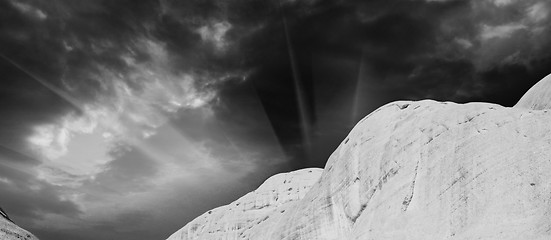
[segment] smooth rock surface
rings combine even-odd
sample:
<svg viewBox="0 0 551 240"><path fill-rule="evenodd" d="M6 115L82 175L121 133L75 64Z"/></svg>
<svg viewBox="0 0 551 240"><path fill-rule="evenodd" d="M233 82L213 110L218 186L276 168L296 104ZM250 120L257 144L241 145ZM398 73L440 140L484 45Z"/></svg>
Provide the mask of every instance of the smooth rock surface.
<svg viewBox="0 0 551 240"><path fill-rule="evenodd" d="M203 240L212 239L248 239L251 229L270 218L274 218L282 214L291 206L303 198L306 193L315 182L319 180L322 170L318 168L308 168L288 173L284 173L275 175L266 180L259 188L252 192L227 205L212 210L198 217L170 236L168 240L193 239L199 239Z"/></svg>
<svg viewBox="0 0 551 240"><path fill-rule="evenodd" d="M361 120L331 156L320 178L301 200L285 205L283 214L273 210L264 213L267 219L250 221L244 215L229 211L225 208L214 209L218 215L211 217L204 215L193 221L169 238L173 240L194 239L313 239L355 240L442 239L464 240L471 239L512 239L537 240L551 239L551 111L527 109L520 107L508 108L493 104L483 103L460 104L426 100L417 102L401 101L385 105ZM236 230L230 228L212 227L218 225L239 226L239 222L246 225L246 234L235 234ZM268 188L279 189L278 184L270 184L263 187L263 192L271 192ZM210 231L196 229L215 229L217 235L210 235Z"/></svg>
<svg viewBox="0 0 551 240"><path fill-rule="evenodd" d="M39 240L36 237L27 231L21 228L12 222L8 220L1 216L0 217L0 239L3 240Z"/></svg>
<svg viewBox="0 0 551 240"><path fill-rule="evenodd" d="M540 239L551 239L551 123L551 113L546 111L532 111L482 103L459 104L430 101L414 102L396 102L383 106L361 121L331 156L320 179L299 203L285 213L280 221L274 222L269 226L254 229L251 239Z"/></svg>
<svg viewBox="0 0 551 240"><path fill-rule="evenodd" d="M528 90L514 107L519 108L538 110L549 109L551 108L551 74L541 80L533 86Z"/></svg>

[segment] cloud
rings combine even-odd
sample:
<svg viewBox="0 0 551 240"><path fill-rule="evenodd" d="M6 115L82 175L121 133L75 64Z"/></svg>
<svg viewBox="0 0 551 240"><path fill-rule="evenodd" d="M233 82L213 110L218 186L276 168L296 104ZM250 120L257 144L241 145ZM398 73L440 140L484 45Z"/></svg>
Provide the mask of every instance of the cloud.
<svg viewBox="0 0 551 240"><path fill-rule="evenodd" d="M36 1L13 6L15 2L1 3L12 7L0 9L2 21L6 23L6 31L0 31L0 40L8 50L2 52L27 70L68 96L78 100L78 104L69 104L55 92L47 90L23 72L15 70L6 74L8 80L13 82L2 99L5 126L14 126L13 135L2 134L1 144L12 136L17 142L7 146L37 158L21 168L33 174L17 179L2 176L0 187L3 193L10 194L1 204L16 216L29 229L51 236L45 229L68 232L71 239L82 238L82 234L91 229L107 229L110 239L118 229L128 228L136 231L141 229L125 225L123 221L131 216L150 216L155 214L153 202L160 196L153 187L163 188L167 191L179 181L188 181L206 177L213 179L212 184L228 184L255 169L261 155L250 149L235 155L235 149L230 149L231 157L224 156L225 142L189 139L172 128L172 142L158 146L153 143L159 140L159 129L167 136L167 125L184 110L199 109L213 115L211 108L217 98L220 84L246 75L241 68L229 61L227 55L234 54L230 48L237 36L228 36L234 26L226 19L207 19L197 24L177 20L174 25L166 24L182 16L161 14L157 11L158 1L123 2L89 2L57 1L50 6L41 6ZM143 199L117 211L121 203L132 203L136 198ZM43 194L39 204L30 198L36 194ZM3 61L1 67L11 71L15 67ZM21 184L20 191L3 187ZM198 189L198 195L208 190ZM32 114L25 112L37 108ZM20 199L21 204L16 204L15 199ZM236 159L242 155L248 159ZM204 210L213 206L206 204ZM175 51L179 48L190 51ZM219 175L208 175L212 171ZM54 11L57 18L51 18ZM283 158L273 162L281 163ZM137 208L145 208L138 213Z"/></svg>
<svg viewBox="0 0 551 240"><path fill-rule="evenodd" d="M121 56L129 69L123 73L113 71L102 66L97 66L100 74L88 76L101 83L95 100L84 104L82 113L71 112L60 118L58 122L35 126L35 133L27 139L32 148L45 158L44 164L41 168L41 176L57 184L69 183L76 184L101 172L103 168L112 158L108 156L112 143L116 141L130 142L149 137L155 134L156 129L168 121L171 114L181 109L202 107L215 97L216 93L211 90L200 90L196 88L196 79L203 76L171 72L171 58L162 44L149 40L136 40L137 44L148 57L147 61L139 62L136 58L136 53L130 52ZM92 145L87 148L97 148L98 153L79 159L78 154L82 154L85 144ZM65 88L70 90L78 88L71 86L75 83L67 82ZM69 152L68 147L71 143L74 154L70 156L66 156ZM214 82L218 79L211 79L207 81ZM74 140L81 139L80 143Z"/></svg>
<svg viewBox="0 0 551 240"><path fill-rule="evenodd" d="M507 6L512 4L517 1L515 0L489 0L493 2L496 6L501 7Z"/></svg>
<svg viewBox="0 0 551 240"><path fill-rule="evenodd" d="M96 122L88 118L75 117L75 116L71 114L62 118L59 124L52 124L36 126L35 129L35 134L31 136L28 140L32 147L36 149L42 155L51 160L60 158L68 152L67 146L71 139L72 135L77 134L91 133L96 127Z"/></svg>
<svg viewBox="0 0 551 240"><path fill-rule="evenodd" d="M486 41L495 38L507 38L509 37L517 31L520 30L528 28L525 25L516 23L510 23L512 24L507 24L496 26L489 26L484 24L482 27L481 33L480 35L482 40Z"/></svg>
<svg viewBox="0 0 551 240"><path fill-rule="evenodd" d="M213 43L217 50L224 50L228 45L228 44L225 38L226 33L231 29L232 25L228 22L224 21L225 22L219 22L207 25L201 27L196 30L200 35L203 41Z"/></svg>
<svg viewBox="0 0 551 240"><path fill-rule="evenodd" d="M14 7L22 13L32 18L39 20L46 20L49 16L41 10L30 5L26 3L21 2L17 0L11 0L10 2L12 5Z"/></svg>
<svg viewBox="0 0 551 240"><path fill-rule="evenodd" d="M464 48L467 49L472 47L473 45L474 44L470 41L466 39L462 38L455 38L455 42L460 45Z"/></svg>
<svg viewBox="0 0 551 240"><path fill-rule="evenodd" d="M549 14L549 10L547 4L544 2L537 2L528 8L527 13L527 14L531 21L536 22L540 22L546 19L548 19L547 18Z"/></svg>
<svg viewBox="0 0 551 240"><path fill-rule="evenodd" d="M430 2L428 3L433 2L443 2L454 1L452 0L426 0L426 2Z"/></svg>
<svg viewBox="0 0 551 240"><path fill-rule="evenodd" d="M206 121L215 116L213 108L219 98L220 85L245 75L235 58L233 45L239 36L233 34L234 24L228 19L208 17L198 23L181 20L182 15L161 15L157 9L159 1L122 2L62 1L40 6L40 2L27 2L23 5L14 5L8 1L0 2L0 18L3 24L0 41L4 47L1 53L64 93L78 100L78 104L71 104L4 60L0 60L0 68L6 80L0 100L2 118L0 142L2 151L23 152L19 155L5 154L10 159L0 159L0 164L10 162L17 166L17 171L0 165L0 191L3 196L0 203L17 223L44 239L86 239L110 239L122 236L127 239L160 239L182 224L182 219L191 219L202 212L238 197L265 176L245 182L240 180L263 164L272 171L286 160L283 154L261 138L255 140L251 146L261 146L265 149L254 149L245 141L228 133L227 137L232 140L209 139L205 136L187 136L182 129L193 125L170 127L182 112L194 110L204 113L201 118ZM184 204L187 210L179 212L182 196L193 201ZM257 118L248 122L263 134L268 130L258 127ZM192 20L203 13L197 12L184 15ZM132 226L127 219L139 219ZM216 136L217 132L209 131L208 135ZM247 128L235 123L236 128ZM159 208L159 202L168 204ZM270 126L265 118L264 127Z"/></svg>
<svg viewBox="0 0 551 240"><path fill-rule="evenodd" d="M268 148L273 148L273 143L265 142L265 136L258 139L244 139L247 135L235 134L241 131L257 131L266 132L270 126L258 123L256 118L247 119L250 123L250 129L239 124L245 120L239 110L225 117L237 117L230 121L222 121L206 108L187 109L174 121L174 125L164 125L158 129L158 133L133 145L124 146L122 151L112 153L114 159L105 165L105 169L93 179L89 179L78 186L67 188L58 195L77 204L82 213L77 216L44 215L35 225L41 234L47 229L54 230L70 234L79 239L87 239L86 235L97 232L106 238L120 237L127 238L149 236L153 238L164 238L184 223L185 219L191 220L195 215L214 207L232 200L243 194L248 187L256 187L264 177L250 177L264 171L260 167L275 171L286 161L281 152L276 150L267 151L256 146L261 145ZM133 225L124 220L131 216L142 216ZM242 106L255 114L261 114L260 109ZM194 133L185 130L201 129ZM219 136L214 139L209 136Z"/></svg>
<svg viewBox="0 0 551 240"><path fill-rule="evenodd" d="M512 3L510 8L498 8L477 3L474 6L474 11L479 17L478 23L479 25L475 41L475 49L472 60L480 71L486 71L492 68L510 65L518 65L528 68L533 68L536 62L550 56L541 50L548 47L550 38L548 22L539 19L546 19L547 5L544 1L521 1ZM514 14L515 9L524 9L518 14Z"/></svg>
<svg viewBox="0 0 551 240"><path fill-rule="evenodd" d="M70 216L77 217L81 212L78 206L69 200L62 198L62 190L58 189L54 186L37 178L33 172L28 172L27 168L16 167L6 163L5 159L0 159L0 174L4 180L0 182L0 190L2 193L1 205L8 213L13 220L25 226L34 226L37 220L41 218L46 214Z"/></svg>

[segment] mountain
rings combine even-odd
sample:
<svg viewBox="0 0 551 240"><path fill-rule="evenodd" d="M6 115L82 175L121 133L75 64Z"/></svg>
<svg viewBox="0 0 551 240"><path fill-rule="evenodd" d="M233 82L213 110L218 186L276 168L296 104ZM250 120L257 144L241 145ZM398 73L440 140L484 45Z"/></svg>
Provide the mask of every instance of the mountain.
<svg viewBox="0 0 551 240"><path fill-rule="evenodd" d="M0 208L0 239L3 240L38 240L34 235L16 225L13 221L9 219L8 215Z"/></svg>
<svg viewBox="0 0 551 240"><path fill-rule="evenodd" d="M294 201L281 205L273 205L268 193L285 194L284 182L268 180L256 190L231 204L214 210L199 217L171 236L169 240L198 239L313 239L357 240L378 239L396 240L401 239L493 239L498 240L511 239L540 240L551 239L551 117L550 105L551 77L547 77L537 84L512 108L489 103L473 103L461 104L428 100L418 101L398 101L382 106L360 121L332 154L318 180L313 176L297 195ZM257 215L249 215L250 207L237 208L239 202L250 202L250 199L261 199L252 206L269 206L269 210ZM276 179L305 175L305 169L282 175L276 175Z"/></svg>

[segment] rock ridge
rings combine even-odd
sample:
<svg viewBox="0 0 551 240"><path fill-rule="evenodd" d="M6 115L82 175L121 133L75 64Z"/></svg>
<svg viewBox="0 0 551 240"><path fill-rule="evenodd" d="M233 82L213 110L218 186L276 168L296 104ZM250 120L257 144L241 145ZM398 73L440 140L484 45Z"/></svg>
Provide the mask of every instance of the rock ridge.
<svg viewBox="0 0 551 240"><path fill-rule="evenodd" d="M18 226L12 221L4 211L0 208L0 239L5 240L39 240L34 235Z"/></svg>
<svg viewBox="0 0 551 240"><path fill-rule="evenodd" d="M429 100L415 101L398 101L384 105L361 120L331 155L319 179L304 185L303 195L282 208L274 205L269 213L258 215L263 221L247 223L247 230L239 233L220 231L216 236L197 231L195 235L171 235L170 240L197 239L251 239L274 240L287 239L356 240L385 239L451 239L455 240L482 239L493 240L512 239L542 240L551 238L551 123L551 111L546 108L551 105L551 96L546 94L551 88L551 78L547 77L535 86L549 86L549 89L534 88L527 92L515 107L510 108L488 103L473 103L461 104ZM274 183L261 186L263 192L280 188ZM220 212L221 216L230 215L240 219L234 212ZM212 225L218 218L202 221ZM190 224L198 223L196 219L181 229L189 229ZM242 197L256 196L258 190ZM239 219L230 224L239 225Z"/></svg>
<svg viewBox="0 0 551 240"><path fill-rule="evenodd" d="M288 173L283 173L277 174L267 179L259 188L252 192L227 205L219 207L209 211L198 217L170 236L168 240L181 239L247 239L253 227L256 227L269 218L275 218L282 214L292 205L302 198L314 183L319 179L322 169L318 168L308 168Z"/></svg>
<svg viewBox="0 0 551 240"><path fill-rule="evenodd" d="M516 108L520 108L537 110L550 109L551 107L551 74L548 75L533 86L527 91L514 107Z"/></svg>

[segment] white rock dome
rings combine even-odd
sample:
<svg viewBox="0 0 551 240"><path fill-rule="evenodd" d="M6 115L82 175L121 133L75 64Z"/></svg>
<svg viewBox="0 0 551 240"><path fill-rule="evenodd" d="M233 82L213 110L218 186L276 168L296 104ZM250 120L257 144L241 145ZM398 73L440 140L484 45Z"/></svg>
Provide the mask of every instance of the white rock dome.
<svg viewBox="0 0 551 240"><path fill-rule="evenodd" d="M529 109L538 110L551 109L551 75L548 75L533 86L527 91L514 107L517 108Z"/></svg>

